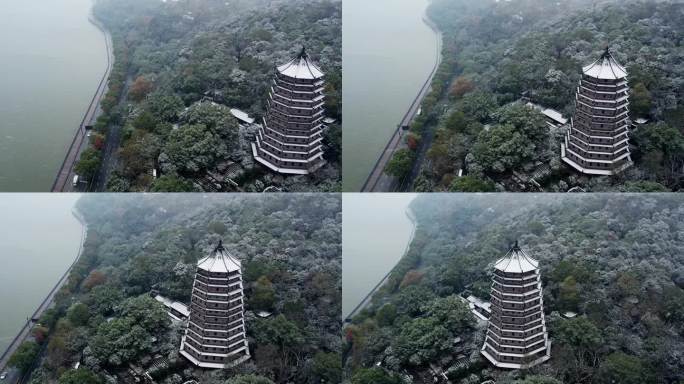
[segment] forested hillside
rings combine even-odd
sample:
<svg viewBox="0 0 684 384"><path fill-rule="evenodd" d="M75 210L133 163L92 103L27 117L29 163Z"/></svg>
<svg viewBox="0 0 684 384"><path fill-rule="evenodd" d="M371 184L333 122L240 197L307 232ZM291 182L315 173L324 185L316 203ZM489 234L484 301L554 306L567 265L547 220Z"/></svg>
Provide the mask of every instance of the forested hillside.
<svg viewBox="0 0 684 384"><path fill-rule="evenodd" d="M113 35L115 64L109 83L109 91L102 103L104 113L95 126L96 133L91 138L92 145L77 171L88 179L97 174L106 140L120 140L120 149L104 165L109 175L107 189L111 191L215 191L261 191L270 186L296 191L339 190L339 169L341 106L341 3L337 0L249 0L221 1L97 0L93 13ZM325 141L328 166L313 176L284 178L270 173L254 164L249 143L254 138L255 126L240 126L228 109L238 108L248 113L260 124L276 65L286 63L300 51L304 46L326 74L326 114L338 121L327 130ZM153 169L158 171L157 179L153 175Z"/></svg>
<svg viewBox="0 0 684 384"><path fill-rule="evenodd" d="M374 298L372 304L346 327L344 352L345 370L352 383L401 383L400 376L411 375L415 384L432 382L431 364L444 370L453 383L479 383L492 378L497 384L568 383L682 383L684 377L684 198L674 194L625 195L447 195L420 195L411 205L418 224L416 235L407 254L394 269L390 279ZM488 301L493 262L504 255L516 239L529 255L540 261L547 325L552 343L551 361L526 371L495 370L480 354L484 332L458 296L472 294ZM558 315L569 311L579 313L578 317L569 320Z"/></svg>
<svg viewBox="0 0 684 384"><path fill-rule="evenodd" d="M432 91L423 102L423 113L412 126L409 138L415 145L429 132L435 132L434 140L428 143L427 160L414 184L415 191L489 191L500 190L523 191L566 191L575 186L588 191L663 191L680 189L684 170L684 49L684 4L678 1L602 1L576 0L568 1L524 0L502 1L434 0L427 11L443 34L443 61L433 83ZM582 67L596 60L608 45L618 61L627 68L631 92L629 105L632 121L643 117L650 122L631 131L631 153L636 166L616 177L583 177L560 161L560 145L565 129L549 129L541 113L524 105L528 100L543 107L556 109L569 119L573 114L575 93ZM467 177L454 179L461 168ZM533 177L539 185L528 181Z"/></svg>
<svg viewBox="0 0 684 384"><path fill-rule="evenodd" d="M88 225L87 238L83 252L67 283L57 295L55 307L42 317L35 333L44 353L32 376L32 383L113 383L115 374L124 383L130 365L150 370L158 383L177 384L193 378L204 384L283 383L293 382L304 383L337 382L340 378L341 246L341 203L339 195L233 195L213 196L164 194L139 196L109 195L86 195L79 201L78 208ZM246 303L246 326L252 358L236 368L225 370L198 370L178 354L183 327L178 323L172 324L161 304L149 295L153 292L189 304L197 260L209 254L221 238L229 254L242 261ZM28 363L25 369L30 371L38 346L29 342L17 361ZM152 369L153 362L167 360L167 368ZM259 311L273 312L272 316L264 319L253 314ZM82 366L77 370L71 369L78 360ZM71 378L80 375L80 381Z"/></svg>

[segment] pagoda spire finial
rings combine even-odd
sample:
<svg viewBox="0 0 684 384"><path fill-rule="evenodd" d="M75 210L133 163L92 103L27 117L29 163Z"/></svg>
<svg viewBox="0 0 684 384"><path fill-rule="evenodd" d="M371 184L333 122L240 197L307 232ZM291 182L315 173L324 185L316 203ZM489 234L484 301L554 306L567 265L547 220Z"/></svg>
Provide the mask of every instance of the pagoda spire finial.
<svg viewBox="0 0 684 384"><path fill-rule="evenodd" d="M520 251L518 240L516 239L512 248L513 251Z"/></svg>
<svg viewBox="0 0 684 384"><path fill-rule="evenodd" d="M307 52L306 51L306 46L304 45L302 45L302 48L298 56L298 58L307 58L308 56Z"/></svg>
<svg viewBox="0 0 684 384"><path fill-rule="evenodd" d="M610 47L610 46L608 43L605 48L604 52L602 56L603 59L607 58L611 56Z"/></svg>
<svg viewBox="0 0 684 384"><path fill-rule="evenodd" d="M222 243L222 239L219 239L219 242L214 251L214 253L216 253L220 251L224 251L224 248Z"/></svg>

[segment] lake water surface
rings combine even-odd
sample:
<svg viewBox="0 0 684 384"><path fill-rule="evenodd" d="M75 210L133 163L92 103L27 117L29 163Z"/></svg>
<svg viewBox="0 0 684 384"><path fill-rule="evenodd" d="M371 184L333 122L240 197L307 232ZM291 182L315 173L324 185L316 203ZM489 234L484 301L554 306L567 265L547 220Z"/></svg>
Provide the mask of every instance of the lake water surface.
<svg viewBox="0 0 684 384"><path fill-rule="evenodd" d="M49 191L56 174L84 114L106 68L107 53L103 33L88 21L92 0L1 0L0 5L0 74L0 177L0 191Z"/></svg>
<svg viewBox="0 0 684 384"><path fill-rule="evenodd" d="M0 194L0 282L0 353L2 353L40 304L76 258L81 241L82 227L79 221L72 215L71 210L79 196L75 194Z"/></svg>
<svg viewBox="0 0 684 384"><path fill-rule="evenodd" d="M343 197L343 257L343 318L347 316L399 261L404 254L410 240L413 229L413 223L406 214L406 209L417 194L407 193L397 194L345 193Z"/></svg>
<svg viewBox="0 0 684 384"><path fill-rule="evenodd" d="M387 143L433 68L437 55L437 34L422 21L429 0L343 0L343 92L344 107L343 134L343 186L345 191L359 191Z"/></svg>

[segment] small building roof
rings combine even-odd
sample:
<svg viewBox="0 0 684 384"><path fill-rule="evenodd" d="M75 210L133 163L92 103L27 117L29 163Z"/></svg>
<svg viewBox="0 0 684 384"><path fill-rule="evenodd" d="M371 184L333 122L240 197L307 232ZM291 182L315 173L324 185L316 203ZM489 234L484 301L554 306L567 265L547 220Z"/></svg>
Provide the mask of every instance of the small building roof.
<svg viewBox="0 0 684 384"><path fill-rule="evenodd" d="M241 270L241 265L240 261L231 256L225 249L220 240L219 243L209 256L205 257L198 261L198 268L210 272L221 272L225 273L237 271Z"/></svg>
<svg viewBox="0 0 684 384"><path fill-rule="evenodd" d="M304 47L303 47L298 56L286 63L277 67L278 72L286 76L298 79L315 79L322 78L324 75L320 68L317 67L310 59Z"/></svg>
<svg viewBox="0 0 684 384"><path fill-rule="evenodd" d="M247 113L241 110L234 108L230 108L230 113L237 119L248 124L253 124L255 120L255 119L250 117Z"/></svg>
<svg viewBox="0 0 684 384"><path fill-rule="evenodd" d="M542 113L549 118L558 123L562 125L566 124L568 121L561 113L553 109L548 108L543 110Z"/></svg>
<svg viewBox="0 0 684 384"><path fill-rule="evenodd" d="M645 124L649 122L649 120L645 118L637 118L635 121L635 123L641 125Z"/></svg>
<svg viewBox="0 0 684 384"><path fill-rule="evenodd" d="M591 64L583 68L583 73L588 76L599 79L610 79L614 80L627 77L627 70L617 62L610 52L609 47L605 47L607 48L600 58Z"/></svg>
<svg viewBox="0 0 684 384"><path fill-rule="evenodd" d="M518 246L517 240L514 245L505 256L497 261L494 267L500 271L510 273L523 273L532 271L538 269L538 261L531 258Z"/></svg>

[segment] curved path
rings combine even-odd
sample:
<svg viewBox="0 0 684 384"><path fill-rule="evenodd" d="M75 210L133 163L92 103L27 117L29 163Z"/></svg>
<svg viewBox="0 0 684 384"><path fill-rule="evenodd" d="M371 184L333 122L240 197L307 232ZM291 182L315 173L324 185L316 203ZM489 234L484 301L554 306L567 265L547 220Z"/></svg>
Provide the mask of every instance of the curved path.
<svg viewBox="0 0 684 384"><path fill-rule="evenodd" d="M88 20L99 29L104 34L107 53L107 66L96 91L82 120L76 131L73 139L65 157L58 171L55 179L51 188L51 192L68 192L73 191L72 181L74 174L73 170L74 164L78 161L80 154L88 145L86 126L91 125L101 113L100 106L100 102L106 92L107 88L108 79L112 69L114 59L111 35L98 20L91 16Z"/></svg>

